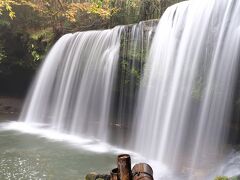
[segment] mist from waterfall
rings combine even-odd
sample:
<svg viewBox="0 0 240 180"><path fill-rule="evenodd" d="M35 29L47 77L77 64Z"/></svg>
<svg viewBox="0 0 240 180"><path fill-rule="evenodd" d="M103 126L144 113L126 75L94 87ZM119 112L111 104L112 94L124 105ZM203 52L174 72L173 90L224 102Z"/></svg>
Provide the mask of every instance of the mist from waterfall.
<svg viewBox="0 0 240 180"><path fill-rule="evenodd" d="M179 172L187 171L190 175L189 179L207 179L204 175L197 177L198 172L204 172L203 168L208 171L215 165L220 162L224 154L226 148L225 143L227 132L227 126L230 121L233 101L234 90L236 81L240 55L240 2L236 0L193 0L180 3L169 8L162 17L156 31L148 60L145 69L145 73L141 85L134 126L133 137L133 142L135 145L135 151L139 152L148 158L157 160L164 163L169 167ZM189 167L185 171L184 167Z"/></svg>

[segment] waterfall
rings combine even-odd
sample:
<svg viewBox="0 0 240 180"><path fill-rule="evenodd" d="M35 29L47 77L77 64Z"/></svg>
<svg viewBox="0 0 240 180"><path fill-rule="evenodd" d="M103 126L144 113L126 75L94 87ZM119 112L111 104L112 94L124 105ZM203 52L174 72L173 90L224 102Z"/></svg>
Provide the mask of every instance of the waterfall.
<svg viewBox="0 0 240 180"><path fill-rule="evenodd" d="M124 144L124 137L123 128L127 122L124 118L128 116L130 118L133 113L128 111L128 107L134 108L134 100L137 89L135 81L135 74L130 71L136 71L140 74L143 69L145 55L142 55L150 46L154 30L158 21L153 20L134 25L124 26L118 26L112 29L107 30L80 32L65 35L57 41L47 56L39 71L26 100L19 120L29 124L42 125L60 132L83 137L91 138L95 138L102 141L117 141L116 144ZM136 57L130 57L138 52L142 56L136 64ZM128 64L127 68L130 72L123 67L124 63ZM123 83L129 79L130 85ZM130 105L126 107L126 100ZM128 94L133 98L130 101ZM110 136L113 132L114 136Z"/></svg>
<svg viewBox="0 0 240 180"><path fill-rule="evenodd" d="M121 128L114 128L115 140L118 139L114 145L126 147L126 143L129 138L129 130L131 126L134 113L139 86L144 67L148 53L158 22L158 20L150 20L148 21L144 21L136 24L125 26L123 32L122 30L121 39L120 57L119 62L117 84L115 96L115 117L112 121L115 125Z"/></svg>
<svg viewBox="0 0 240 180"><path fill-rule="evenodd" d="M207 175L225 156L229 121L230 121L240 56L240 2L236 0L191 0L174 5L167 9L160 21L150 21L128 26L120 26L107 30L80 32L64 35L53 47L47 56L31 88L25 103L20 119L28 124L35 124L68 134L101 140L125 148L132 148L138 153L149 159L154 159L181 174L188 175L182 179L206 179Z"/></svg>
<svg viewBox="0 0 240 180"><path fill-rule="evenodd" d="M205 175L198 177L194 176L203 169L208 170L218 162L224 154L224 143L226 139L227 132L226 127L230 119L233 101L233 97L240 55L240 2L237 0L193 0L180 3L167 9L161 19L155 34L146 66L144 77L141 83L134 125L132 142L136 151L151 159L154 159L163 163L179 172L187 171L190 175L190 179L206 179ZM183 168L188 166L187 170Z"/></svg>
<svg viewBox="0 0 240 180"><path fill-rule="evenodd" d="M113 86L115 81L120 45L120 36L122 27L117 27L111 30L81 32L64 35L54 46L48 55L35 81L27 99L22 113L20 119L28 123L43 123L58 131L76 135L83 135L100 139L105 139L107 135L106 127L108 126Z"/></svg>

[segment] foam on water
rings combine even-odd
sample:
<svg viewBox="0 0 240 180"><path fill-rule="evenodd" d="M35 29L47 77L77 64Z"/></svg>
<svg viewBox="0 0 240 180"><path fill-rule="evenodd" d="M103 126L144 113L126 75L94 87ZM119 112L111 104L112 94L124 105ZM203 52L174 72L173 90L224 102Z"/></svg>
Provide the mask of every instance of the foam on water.
<svg viewBox="0 0 240 180"><path fill-rule="evenodd" d="M120 154L130 154L132 159L132 164L143 162L147 162L148 163L153 167L154 171L154 177L157 179L164 177L169 176L170 172L167 168L166 166L159 164L159 162L153 160L149 160L138 154L132 151L125 149L118 148L104 142L102 142L98 140L83 138L83 137L66 134L55 131L43 124L27 124L23 122L7 122L3 123L0 123L0 132L3 131L17 131L26 134L32 135L36 135L47 139L50 140L49 142L54 141L64 142L70 146L74 148L79 148L88 151L100 154L103 153L108 153L115 154L116 156Z"/></svg>
<svg viewBox="0 0 240 180"><path fill-rule="evenodd" d="M100 154L103 153L109 153L117 155L124 153L130 154L132 158L132 164L143 162L148 163L153 168L154 174L154 178L157 180L165 179L168 180L183 180L187 178L187 173L177 174L175 173L157 160L153 160L147 159L141 155L129 150L119 148L98 140L88 139L77 136L70 135L57 132L43 125L39 124L28 124L21 122L7 122L5 123L0 123L0 131L17 131L26 134L32 135L36 135L50 140L49 143L58 141L63 142L74 148L79 148L88 151ZM213 170L208 179L211 180L218 175L225 175L231 177L239 174L240 170L240 153L231 152L226 158L224 162Z"/></svg>

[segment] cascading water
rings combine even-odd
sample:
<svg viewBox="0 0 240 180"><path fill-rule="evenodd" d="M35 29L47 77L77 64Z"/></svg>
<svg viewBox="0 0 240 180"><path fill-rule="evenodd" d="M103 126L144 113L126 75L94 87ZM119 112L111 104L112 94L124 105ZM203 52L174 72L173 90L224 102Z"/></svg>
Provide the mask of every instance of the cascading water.
<svg viewBox="0 0 240 180"><path fill-rule="evenodd" d="M56 43L46 59L39 73L28 98L20 119L28 123L44 123L59 131L65 132L76 135L84 135L96 137L104 140L107 136L106 128L108 124L113 87L115 79L118 62L120 43L120 36L122 27L117 27L111 30L97 31L81 32L73 34L68 34L64 36Z"/></svg>
<svg viewBox="0 0 240 180"><path fill-rule="evenodd" d="M132 126L133 113L136 108L132 132L131 143L134 147L135 151L150 159L154 159L179 172L186 171L184 179L206 179L205 175L194 175L211 164L216 165L218 160L222 158L226 132L225 127L229 121L239 57L240 25L240 19L238 15L240 11L240 3L236 0L193 0L175 5L169 8L162 17L155 34L155 26L156 22L144 22L131 26L120 26L110 30L82 32L64 35L54 46L47 57L30 91L20 118L27 123L45 124L49 127L58 131L79 136L91 137L117 144L125 148L127 143L126 137L130 136L128 128ZM154 34L154 39L145 69L143 66ZM138 86L144 68L145 72L139 91ZM136 96L138 92L138 102L136 107Z"/></svg>
<svg viewBox="0 0 240 180"><path fill-rule="evenodd" d="M169 8L165 13L161 19L156 32L150 52L150 55L146 65L144 78L140 89L138 105L136 113L134 130L137 130L132 139L135 144L135 150L139 152L145 156L162 162L172 169L182 172L187 170L190 179L206 179L206 175L194 176L204 169L208 169L210 164L215 163L219 160L223 154L225 145L224 144L227 132L225 127L230 120L230 116L232 107L232 102L240 55L240 2L237 0L193 0L175 5Z"/></svg>
<svg viewBox="0 0 240 180"><path fill-rule="evenodd" d="M151 20L145 21L136 24L125 26L122 32L121 37L121 43L119 63L118 72L115 100L115 118L111 121L119 127L122 127L117 129L120 130L118 137L117 144L126 144L126 139L129 134L127 133L123 133L123 131L128 131L127 129L131 127L138 91L141 77L143 73L144 66L145 62L152 40L154 34L159 20ZM125 138L121 136L127 136ZM116 136L116 130L115 133Z"/></svg>
<svg viewBox="0 0 240 180"><path fill-rule="evenodd" d="M123 141L122 132L116 133L115 125L122 126L128 121L123 121L128 110L125 106L126 101L131 104L129 107L133 108L134 104L133 100L127 100L129 96L126 95L129 89L131 96L135 96L136 92L135 77L132 71L138 71L138 66L143 67L145 56L140 58L136 64L136 58L129 57L138 51L140 55L148 49L152 38L153 33L158 21L150 21L128 26L120 26L110 30L82 32L64 35L54 46L47 57L31 89L19 119L27 123L44 124L58 131L75 135L92 137L106 141L110 140L112 130L116 137L112 137L121 145ZM127 72L121 68L124 63L129 63L128 67L130 71ZM130 84L128 87L124 82L130 79ZM127 53L131 47L131 55Z"/></svg>

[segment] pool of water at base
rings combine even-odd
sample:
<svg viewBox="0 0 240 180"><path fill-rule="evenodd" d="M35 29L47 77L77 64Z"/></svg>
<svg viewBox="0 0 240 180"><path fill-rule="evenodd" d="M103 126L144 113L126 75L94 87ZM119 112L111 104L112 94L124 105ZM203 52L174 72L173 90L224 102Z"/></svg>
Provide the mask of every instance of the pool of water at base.
<svg viewBox="0 0 240 180"><path fill-rule="evenodd" d="M107 144L90 139L82 138L55 132L46 128L37 128L18 122L0 122L0 180L84 180L86 175L90 172L109 174L111 170L116 167L116 160L117 154L124 153L129 153L132 157L132 164L143 162L147 162L153 167L155 179L160 180L178 180L187 179L186 174L175 174L171 172L164 166L155 161L149 161L133 152L111 146ZM227 157L225 162L214 170L210 178L211 179L217 175L226 175L230 176L240 174L240 154L235 152L231 154Z"/></svg>
<svg viewBox="0 0 240 180"><path fill-rule="evenodd" d="M83 180L86 174L90 172L107 173L115 166L115 155L111 153L98 153L70 146L64 142L52 140L36 135L32 135L13 130L0 130L0 180L28 180L32 179L37 180Z"/></svg>

